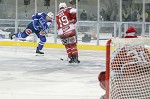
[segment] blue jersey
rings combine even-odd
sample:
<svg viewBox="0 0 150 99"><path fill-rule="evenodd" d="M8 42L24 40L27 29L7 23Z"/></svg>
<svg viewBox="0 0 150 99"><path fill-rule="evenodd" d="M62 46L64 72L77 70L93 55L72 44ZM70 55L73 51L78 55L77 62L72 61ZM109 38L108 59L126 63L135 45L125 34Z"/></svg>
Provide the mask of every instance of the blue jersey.
<svg viewBox="0 0 150 99"><path fill-rule="evenodd" d="M49 28L52 23L52 21L46 21L46 18L47 14L46 14L42 12L43 13L37 13L32 16L33 23L32 21L32 23L35 30L41 31L41 30L45 31L46 29L50 29Z"/></svg>

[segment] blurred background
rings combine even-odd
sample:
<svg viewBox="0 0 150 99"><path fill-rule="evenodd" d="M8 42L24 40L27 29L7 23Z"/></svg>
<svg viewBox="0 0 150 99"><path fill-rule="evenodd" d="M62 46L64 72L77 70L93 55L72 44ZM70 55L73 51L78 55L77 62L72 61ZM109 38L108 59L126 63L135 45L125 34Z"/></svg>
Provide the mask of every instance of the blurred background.
<svg viewBox="0 0 150 99"><path fill-rule="evenodd" d="M76 29L78 34L78 40L79 44L100 45L102 40L106 40L112 38L122 38L125 32L130 25L133 25L137 31L138 36L141 37L150 37L150 0L0 0L0 40L10 40L11 35L20 31L23 31L28 24L31 20L32 15L37 12L44 12L46 13L51 11L52 12L56 15L59 9L58 8L60 2L64 2L66 3L68 7L73 7L78 9L78 21L76 25ZM48 38L47 43L62 43L57 35L57 26L54 18L52 27L49 29L48 34ZM29 42L37 42L38 38L33 34L26 40Z"/></svg>

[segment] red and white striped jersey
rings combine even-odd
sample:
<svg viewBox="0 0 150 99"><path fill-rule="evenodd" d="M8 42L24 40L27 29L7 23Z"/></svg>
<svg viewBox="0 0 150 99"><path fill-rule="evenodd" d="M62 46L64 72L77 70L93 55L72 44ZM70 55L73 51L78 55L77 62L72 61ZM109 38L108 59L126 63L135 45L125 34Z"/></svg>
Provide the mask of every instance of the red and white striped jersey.
<svg viewBox="0 0 150 99"><path fill-rule="evenodd" d="M78 11L74 8L64 8L66 9L61 9L58 13L56 17L56 21L58 26L58 35L60 35L71 30L74 30L75 29L75 25L76 21L72 23L71 21L72 19L76 20L76 11Z"/></svg>

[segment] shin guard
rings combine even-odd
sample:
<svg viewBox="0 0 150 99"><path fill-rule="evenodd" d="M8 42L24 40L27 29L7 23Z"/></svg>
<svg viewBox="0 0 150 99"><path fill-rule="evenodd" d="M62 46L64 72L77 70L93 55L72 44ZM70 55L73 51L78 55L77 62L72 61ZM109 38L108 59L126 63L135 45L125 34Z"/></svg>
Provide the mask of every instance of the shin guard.
<svg viewBox="0 0 150 99"><path fill-rule="evenodd" d="M68 58L71 58L72 56L72 54L71 49L69 44L67 44L66 46L65 44L66 51L68 55Z"/></svg>
<svg viewBox="0 0 150 99"><path fill-rule="evenodd" d="M72 54L76 55L78 58L78 53L77 44L75 43L73 44L69 44L71 49Z"/></svg>

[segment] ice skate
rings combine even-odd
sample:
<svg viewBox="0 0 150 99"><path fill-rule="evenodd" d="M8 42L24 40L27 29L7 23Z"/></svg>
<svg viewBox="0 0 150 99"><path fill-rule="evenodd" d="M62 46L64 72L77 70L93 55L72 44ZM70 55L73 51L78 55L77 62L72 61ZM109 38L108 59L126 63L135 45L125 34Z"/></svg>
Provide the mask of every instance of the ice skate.
<svg viewBox="0 0 150 99"><path fill-rule="evenodd" d="M68 62L70 63L74 63L74 60L72 56L71 58L69 58Z"/></svg>
<svg viewBox="0 0 150 99"><path fill-rule="evenodd" d="M14 35L13 33L10 37L11 40L16 39L15 33Z"/></svg>
<svg viewBox="0 0 150 99"><path fill-rule="evenodd" d="M80 61L79 61L77 56L75 55L73 55L73 59L74 63L80 63Z"/></svg>
<svg viewBox="0 0 150 99"><path fill-rule="evenodd" d="M20 38L16 37L16 34L12 34L10 37L11 40L14 40L18 41L16 40L22 41L26 41L26 38Z"/></svg>
<svg viewBox="0 0 150 99"><path fill-rule="evenodd" d="M41 52L40 49L39 51L37 46L36 52L37 54L42 55L45 53L43 52Z"/></svg>

